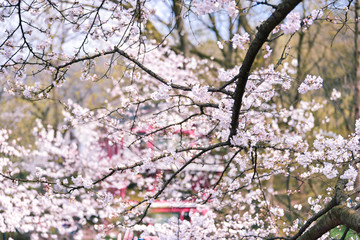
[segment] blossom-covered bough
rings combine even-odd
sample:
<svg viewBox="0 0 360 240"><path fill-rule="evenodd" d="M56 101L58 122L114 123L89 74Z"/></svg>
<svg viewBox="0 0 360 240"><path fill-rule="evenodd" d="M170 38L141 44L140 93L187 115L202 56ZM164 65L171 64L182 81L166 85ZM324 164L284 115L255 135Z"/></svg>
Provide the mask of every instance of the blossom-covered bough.
<svg viewBox="0 0 360 240"><path fill-rule="evenodd" d="M281 54L280 59L272 63L277 56L272 56L271 43L283 38L292 38L297 31L308 31L315 22L319 24L329 20L337 3L319 2L319 8L309 10L303 19L296 10L301 0L283 0L280 4L267 1L208 0L204 1L171 1L175 23L169 22L170 32L165 34L156 28L169 13L154 10L164 1L131 0L127 1L93 1L11 0L0 2L1 26L6 32L1 38L0 61L1 81L6 93L3 101L26 100L25 104L39 104L62 107L61 119L52 126L40 118L31 124L31 143L13 133L12 125L4 123L0 132L0 232L29 234L34 239L48 239L63 236L82 239L95 232L100 239L129 227L167 239L311 239L326 238L334 227L343 225L347 228L343 237L350 231L360 232L359 201L355 187L359 159L360 121L356 122L355 132L346 138L338 135L324 133L315 128L314 112L322 108L322 103L301 101L295 106L284 106L278 98L293 86L301 94L321 88L324 80L319 76L309 75L304 79L297 79L293 65L288 63L288 54ZM171 218L167 223L151 225L148 215L154 202L183 203L195 203L198 209L191 213L191 222ZM218 49L211 53L200 53L198 49L191 49L195 41L185 31L197 19L196 27L205 26L215 33ZM230 19L232 29L238 28L228 39L221 39L222 33L214 19L221 15ZM246 22L246 13L260 10L264 21L254 27ZM255 63L258 57L270 59L260 66ZM126 191L125 196L117 194L117 190ZM34 118L30 113L21 118ZM349 9L351 0L344 5ZM218 58L221 53L226 62Z"/></svg>

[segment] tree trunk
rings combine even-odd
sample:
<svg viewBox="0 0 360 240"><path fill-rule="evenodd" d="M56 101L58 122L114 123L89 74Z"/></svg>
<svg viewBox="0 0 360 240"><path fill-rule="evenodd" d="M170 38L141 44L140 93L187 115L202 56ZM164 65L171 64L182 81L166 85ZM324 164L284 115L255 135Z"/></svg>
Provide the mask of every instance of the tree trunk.
<svg viewBox="0 0 360 240"><path fill-rule="evenodd" d="M360 24L358 20L360 13L360 11L359 0L355 0L355 23L354 42L355 54L354 59L355 57L354 65L354 74L355 92L354 96L355 112L355 121L360 118L360 65L359 67L360 59L359 61L360 53L360 49L359 24ZM359 192L360 190L360 174L359 167L360 169L360 164L358 164L358 178L356 183L356 187ZM360 191L357 196L360 197Z"/></svg>
<svg viewBox="0 0 360 240"><path fill-rule="evenodd" d="M360 118L360 68L359 64L360 50L359 26L359 21L355 21L355 36L354 40L355 48L355 65L354 67L355 71L354 77L355 75L354 83L355 81L355 120L359 118ZM355 0L355 19L357 20L359 17L360 13L359 0Z"/></svg>
<svg viewBox="0 0 360 240"><path fill-rule="evenodd" d="M246 85L250 72L252 66L256 56L264 43L266 42L269 35L277 25L281 23L285 18L302 0L287 0L278 5L277 9L273 13L271 16L258 27L258 31L255 37L252 41L248 50L245 56L243 63L237 76L237 80L235 92L233 97L234 99L234 103L232 109L232 116L230 130L229 141L237 132L238 123L240 111L242 103L242 99L244 94Z"/></svg>
<svg viewBox="0 0 360 240"><path fill-rule="evenodd" d="M180 44L180 49L182 53L183 51L184 56L187 57L189 56L189 52L187 40L187 33L185 29L184 28L184 23L182 15L182 0L173 0L173 9L175 16L176 24L176 28L179 36Z"/></svg>
<svg viewBox="0 0 360 240"><path fill-rule="evenodd" d="M355 210L342 205L341 206L337 206L333 208L326 214L321 218L307 231L295 240L315 240L319 238L324 234L339 225L344 225L352 229L357 232L360 232L360 213Z"/></svg>

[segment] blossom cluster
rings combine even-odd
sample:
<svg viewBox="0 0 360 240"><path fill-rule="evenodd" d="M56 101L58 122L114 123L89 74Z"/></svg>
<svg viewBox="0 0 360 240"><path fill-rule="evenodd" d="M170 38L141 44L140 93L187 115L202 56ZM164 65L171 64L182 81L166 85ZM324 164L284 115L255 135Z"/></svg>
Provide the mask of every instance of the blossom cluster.
<svg viewBox="0 0 360 240"><path fill-rule="evenodd" d="M250 42L250 35L247 33L242 34L244 35L235 34L231 40L232 41L232 45L234 49L238 48L242 50L245 50L245 45Z"/></svg>
<svg viewBox="0 0 360 240"><path fill-rule="evenodd" d="M284 34L292 34L299 30L301 26L301 23L300 14L296 12L292 12L287 16L286 21L285 23L281 25L281 29L283 30Z"/></svg>
<svg viewBox="0 0 360 240"><path fill-rule="evenodd" d="M321 88L323 83L323 79L319 76L309 75L307 75L305 79L300 85L298 89L298 92L302 94L304 94L309 91L312 90L316 90Z"/></svg>
<svg viewBox="0 0 360 240"><path fill-rule="evenodd" d="M200 1L196 0L198 1L194 1L193 5L195 9L195 12L199 15L203 15L215 12L225 8L230 16L234 19L238 14L239 12L236 6L236 1L232 0L204 0Z"/></svg>

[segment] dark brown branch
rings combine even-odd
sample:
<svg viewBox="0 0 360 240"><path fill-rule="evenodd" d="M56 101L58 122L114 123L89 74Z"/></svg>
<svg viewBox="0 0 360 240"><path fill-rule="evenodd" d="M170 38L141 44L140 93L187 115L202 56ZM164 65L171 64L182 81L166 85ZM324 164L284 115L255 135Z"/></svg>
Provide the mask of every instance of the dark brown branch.
<svg viewBox="0 0 360 240"><path fill-rule="evenodd" d="M125 52L116 47L114 48L117 53L129 60L135 64L144 71L154 78L162 83L171 87L175 89L177 89L185 91L192 91L192 87L189 87L171 83L152 71L137 60L131 57ZM229 92L225 90L221 90L214 88L209 88L208 91L211 92L219 92L224 93L230 95L230 92Z"/></svg>
<svg viewBox="0 0 360 240"><path fill-rule="evenodd" d="M347 227L346 228L343 234L343 235L340 240L345 240L347 234L350 229L351 228ZM357 204L357 205L352 208L352 209L356 210L360 208L360 204Z"/></svg>
<svg viewBox="0 0 360 240"><path fill-rule="evenodd" d="M328 204L328 205L313 216L307 220L307 221L300 229L296 235L289 239L292 239L290 240L301 239L298 237L303 237L301 236L312 223L325 214L329 211L334 207L336 206L336 202L335 199L332 199Z"/></svg>
<svg viewBox="0 0 360 240"><path fill-rule="evenodd" d="M175 173L172 176L165 184L163 188L153 197L155 199L165 190L166 186L170 183L173 178L185 168L196 159L203 154L211 150L215 149L219 147L227 146L230 144L227 142L223 142L215 144L206 147L188 148L176 150L175 152L177 153L190 151L194 150L199 151L201 151L193 157L187 162ZM105 174L104 176L97 180L92 183L94 185L99 183L105 180L110 177L117 172L121 172L126 170L133 169L137 167L142 166L144 163L141 161L134 163L131 165L125 166L123 167L111 168L109 173ZM166 153L156 157L152 158L150 162L155 162L163 158L171 155L171 153ZM81 186L71 187L67 187L70 188L69 193L73 192L75 190L85 188L85 187L86 186L82 185ZM146 201L145 199L134 206L133 205L132 209ZM17 180L19 179L15 179L13 180Z"/></svg>
<svg viewBox="0 0 360 240"><path fill-rule="evenodd" d="M258 31L247 52L242 65L236 79L237 83L234 95L234 103L232 111L232 119L231 123L229 139L236 134L238 125L238 121L243 97L250 72L252 66L256 56L260 50L262 46L266 41L269 35L274 28L283 21L283 20L302 0L287 0L279 4L275 12L264 22L258 27Z"/></svg>
<svg viewBox="0 0 360 240"><path fill-rule="evenodd" d="M331 228L321 233L321 235L315 235L319 237L328 231L340 224L337 219L333 219L333 213L329 212L337 205L343 203L345 199L344 190L347 180L341 179L339 178L335 187L335 195L332 200L328 203L326 207L321 210L313 216L307 220L307 221L300 229L297 234L290 238L291 240L295 240L318 239L316 238L307 238L313 235L309 234L314 234L314 231L319 231L318 227L322 229L327 229L326 225ZM311 224L321 217L321 216L325 216L319 220L314 226L307 231L306 230ZM334 224L337 224L333 227L330 227ZM360 220L360 213L359 218Z"/></svg>
<svg viewBox="0 0 360 240"><path fill-rule="evenodd" d="M224 143L213 144L215 145L210 146L202 151L195 155L180 168L167 180L159 191L155 194L153 198L156 199L157 199L170 183L177 175L181 172L190 164L196 159L200 158L199 157L207 152L208 152L219 147L227 146L230 143L226 142L222 142Z"/></svg>
<svg viewBox="0 0 360 240"><path fill-rule="evenodd" d="M300 240L315 240L317 239L330 230L339 225L344 225L352 229L357 232L360 232L360 213L353 209L346 207L348 206L340 205L342 206L337 206L333 208L325 215L311 228L301 236L295 239Z"/></svg>
<svg viewBox="0 0 360 240"><path fill-rule="evenodd" d="M231 163L242 149L241 147L237 152L235 152L233 156L230 159L226 165L224 169L221 174L221 175L217 181L213 186L212 189L215 190L215 189L219 184L223 178L225 174L225 173L228 169L229 168ZM211 193L203 203L204 204L206 204L211 198L213 194Z"/></svg>
<svg viewBox="0 0 360 240"><path fill-rule="evenodd" d="M55 182L51 182L44 180L36 179L38 180L32 180L20 178L18 178L6 175L2 173L0 173L0 177L1 176L5 178L14 182L18 182L33 183L39 183L55 185L56 184Z"/></svg>

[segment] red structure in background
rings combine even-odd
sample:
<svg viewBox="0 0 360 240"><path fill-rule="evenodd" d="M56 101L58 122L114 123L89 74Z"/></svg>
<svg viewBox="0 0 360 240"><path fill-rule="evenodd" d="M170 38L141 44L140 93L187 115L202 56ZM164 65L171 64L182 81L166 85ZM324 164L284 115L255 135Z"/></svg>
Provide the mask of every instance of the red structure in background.
<svg viewBox="0 0 360 240"><path fill-rule="evenodd" d="M149 216L153 221L150 223L159 223L166 222L169 218L174 217L182 221L185 220L191 221L190 217L190 213L194 213L199 212L197 209L197 205L193 203L184 201L185 202L170 202L161 201L153 203L153 207L150 211ZM204 215L209 210L203 209L205 210L200 211L200 213Z"/></svg>
<svg viewBox="0 0 360 240"><path fill-rule="evenodd" d="M116 144L115 143L111 143L106 137L105 139L103 139L99 142L101 147L107 152L107 157L111 158L114 155L116 155L120 153L123 148L124 143L123 138L120 143Z"/></svg>
<svg viewBox="0 0 360 240"><path fill-rule="evenodd" d="M170 213L168 212L174 213L178 213L179 215L179 219L182 220L190 220L189 214L190 212L193 208L171 208L166 207L162 208L156 208L151 211L154 213Z"/></svg>
<svg viewBox="0 0 360 240"><path fill-rule="evenodd" d="M190 212L197 212L197 205L188 201L176 202L157 201L153 203L148 215L152 220L149 224L164 222L172 217L176 217L180 220L186 220L190 221ZM201 169L197 170L193 170L192 178L197 179L191 183L191 190L196 192L200 189L206 189L210 187L210 174L215 170L209 171ZM107 139L103 139L100 143L101 147L106 151L108 159L117 154L123 155L124 145L124 140L122 139L120 143L116 144L112 143ZM123 188L110 187L106 190L111 193L116 197L124 198L126 195L127 187ZM178 130L174 132L176 134L189 137L190 139L195 139L195 130ZM153 173L146 176L154 178L154 184L156 183L160 172L163 171L164 175L167 171L172 171L169 169L160 169ZM141 149L154 149L154 140L152 139L149 141L141 143ZM137 130L136 134L141 137L152 131L151 125L146 132L146 130ZM217 167L215 175L220 175L221 172ZM197 143L193 140L191 140L190 145L193 146ZM147 191L155 191L155 188L147 188ZM200 214L205 214L208 210L203 210ZM200 172L203 174L196 174Z"/></svg>
<svg viewBox="0 0 360 240"><path fill-rule="evenodd" d="M123 147L124 143L123 138L120 143L121 144L116 144L112 143L107 139L105 138L100 141L100 145L105 151L106 149L107 157L110 158L115 155L117 155L122 152ZM126 191L127 187L121 188L120 189L115 187L109 187L107 190L107 192L111 193L114 197L119 197L124 198L126 195Z"/></svg>
<svg viewBox="0 0 360 240"><path fill-rule="evenodd" d="M114 187L111 187L107 189L107 192L111 193L114 197L119 197L123 198L127 195L126 194L127 187L119 189Z"/></svg>

